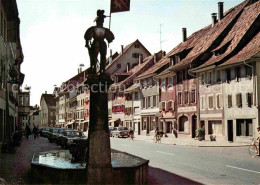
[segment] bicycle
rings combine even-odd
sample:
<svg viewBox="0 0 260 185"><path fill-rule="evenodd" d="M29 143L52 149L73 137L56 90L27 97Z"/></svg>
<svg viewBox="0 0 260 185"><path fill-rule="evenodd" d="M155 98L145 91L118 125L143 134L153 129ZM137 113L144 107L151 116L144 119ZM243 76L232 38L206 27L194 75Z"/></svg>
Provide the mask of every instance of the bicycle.
<svg viewBox="0 0 260 185"><path fill-rule="evenodd" d="M256 157L256 156L258 153L258 146L257 145L258 143L255 139L254 137L252 140L251 146L250 144L249 149L249 153L251 156L252 157Z"/></svg>
<svg viewBox="0 0 260 185"><path fill-rule="evenodd" d="M158 134L155 134L153 139L155 143L161 143L161 138L160 134L156 135Z"/></svg>

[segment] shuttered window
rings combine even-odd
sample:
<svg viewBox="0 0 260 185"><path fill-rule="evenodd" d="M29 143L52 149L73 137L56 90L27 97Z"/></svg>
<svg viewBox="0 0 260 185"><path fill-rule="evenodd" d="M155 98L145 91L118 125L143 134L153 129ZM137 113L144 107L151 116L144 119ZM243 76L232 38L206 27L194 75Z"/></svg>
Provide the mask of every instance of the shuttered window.
<svg viewBox="0 0 260 185"><path fill-rule="evenodd" d="M180 91L178 94L178 104L182 104L182 93Z"/></svg>
<svg viewBox="0 0 260 185"><path fill-rule="evenodd" d="M236 99L237 107L242 108L242 95L243 94L239 93L236 95Z"/></svg>
<svg viewBox="0 0 260 185"><path fill-rule="evenodd" d="M228 108L231 108L232 106L232 95L228 95Z"/></svg>
<svg viewBox="0 0 260 185"><path fill-rule="evenodd" d="M208 98L209 102L209 106L208 104L209 107L207 108L212 109L213 109L213 96L211 96Z"/></svg>
<svg viewBox="0 0 260 185"><path fill-rule="evenodd" d="M217 108L221 108L222 106L222 95L217 95Z"/></svg>
<svg viewBox="0 0 260 185"><path fill-rule="evenodd" d="M253 94L251 93L247 93L247 105L248 107L252 107L253 101Z"/></svg>
<svg viewBox="0 0 260 185"><path fill-rule="evenodd" d="M191 90L191 103L196 103L196 93L195 89L193 90Z"/></svg>
<svg viewBox="0 0 260 185"><path fill-rule="evenodd" d="M185 104L188 104L189 102L189 95L188 91L185 91L184 96L185 94Z"/></svg>

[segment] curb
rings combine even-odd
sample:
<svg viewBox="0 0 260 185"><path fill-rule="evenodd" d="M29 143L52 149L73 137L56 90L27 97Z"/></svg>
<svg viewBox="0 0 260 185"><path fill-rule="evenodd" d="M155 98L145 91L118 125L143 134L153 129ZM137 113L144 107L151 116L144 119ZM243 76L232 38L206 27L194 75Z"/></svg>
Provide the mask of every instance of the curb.
<svg viewBox="0 0 260 185"><path fill-rule="evenodd" d="M183 144L167 143L161 143L159 144L170 145L181 146L196 147L205 147L203 148L210 147L217 147L215 148L219 147L217 148L226 147L247 147L251 145L249 144L245 144L237 145L231 146L233 145L206 145L208 146L204 145L194 145L186 144L188 145ZM141 141L146 142L153 143L153 140L148 140L138 139L134 139L134 141Z"/></svg>

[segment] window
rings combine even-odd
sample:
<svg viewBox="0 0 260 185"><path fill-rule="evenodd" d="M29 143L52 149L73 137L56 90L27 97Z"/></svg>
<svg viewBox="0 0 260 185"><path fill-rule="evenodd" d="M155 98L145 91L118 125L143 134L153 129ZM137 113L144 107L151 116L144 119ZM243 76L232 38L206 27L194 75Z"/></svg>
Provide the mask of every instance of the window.
<svg viewBox="0 0 260 185"><path fill-rule="evenodd" d="M177 83L181 83L183 80L182 76L182 72L178 71L180 72L177 72Z"/></svg>
<svg viewBox="0 0 260 185"><path fill-rule="evenodd" d="M247 93L247 105L248 107L252 107L253 101L253 93Z"/></svg>
<svg viewBox="0 0 260 185"><path fill-rule="evenodd" d="M146 101L144 97L142 100L142 108L145 108L145 101Z"/></svg>
<svg viewBox="0 0 260 185"><path fill-rule="evenodd" d="M208 84L211 84L212 82L212 72L209 72L208 80Z"/></svg>
<svg viewBox="0 0 260 185"><path fill-rule="evenodd" d="M161 87L164 91L165 90L166 82L165 78L164 80L163 78L161 81Z"/></svg>
<svg viewBox="0 0 260 185"><path fill-rule="evenodd" d="M218 70L216 76L216 82L221 82L221 74L220 70Z"/></svg>
<svg viewBox="0 0 260 185"><path fill-rule="evenodd" d="M169 87L172 87L173 85L173 77L169 77L168 79L168 83Z"/></svg>
<svg viewBox="0 0 260 185"><path fill-rule="evenodd" d="M180 91L178 94L178 104L182 104L182 93Z"/></svg>
<svg viewBox="0 0 260 185"><path fill-rule="evenodd" d="M228 108L231 108L232 106L232 95L228 95Z"/></svg>
<svg viewBox="0 0 260 185"><path fill-rule="evenodd" d="M191 103L196 103L196 90L194 89L195 90L191 90Z"/></svg>
<svg viewBox="0 0 260 185"><path fill-rule="evenodd" d="M138 114L140 111L139 112L139 107L134 107L134 114Z"/></svg>
<svg viewBox="0 0 260 185"><path fill-rule="evenodd" d="M235 71L236 75L236 80L239 81L241 77L241 68L240 67L236 67Z"/></svg>
<svg viewBox="0 0 260 185"><path fill-rule="evenodd" d="M185 100L185 104L188 104L189 102L189 95L188 91L186 91L184 92Z"/></svg>
<svg viewBox="0 0 260 185"><path fill-rule="evenodd" d="M200 106L202 110L205 109L205 98L204 97L200 97Z"/></svg>
<svg viewBox="0 0 260 185"><path fill-rule="evenodd" d="M138 92L135 92L135 100L138 100Z"/></svg>
<svg viewBox="0 0 260 185"><path fill-rule="evenodd" d="M139 58L139 53L132 53L132 57L135 58Z"/></svg>
<svg viewBox="0 0 260 185"><path fill-rule="evenodd" d="M239 92L236 96L236 100L237 106L238 108L242 108L242 94L240 93Z"/></svg>
<svg viewBox="0 0 260 185"><path fill-rule="evenodd" d="M226 81L228 84L231 80L231 71L232 70L228 69L226 71Z"/></svg>
<svg viewBox="0 0 260 185"><path fill-rule="evenodd" d="M136 48L139 48L141 46L138 44L134 44L135 49Z"/></svg>
<svg viewBox="0 0 260 185"><path fill-rule="evenodd" d="M246 119L242 120L238 119L236 121L237 132L237 136L253 136L253 128L252 119Z"/></svg>
<svg viewBox="0 0 260 185"><path fill-rule="evenodd" d="M217 95L217 103L216 101L217 107L218 109L222 107L222 96L221 95Z"/></svg>
<svg viewBox="0 0 260 185"><path fill-rule="evenodd" d="M161 110L164 111L165 111L166 103L165 102L161 102Z"/></svg>
<svg viewBox="0 0 260 185"><path fill-rule="evenodd" d="M147 106L150 107L151 107L151 97L148 97L147 100Z"/></svg>
<svg viewBox="0 0 260 185"><path fill-rule="evenodd" d="M204 84L205 82L205 78L204 74L201 74L201 84Z"/></svg>
<svg viewBox="0 0 260 185"><path fill-rule="evenodd" d="M251 79L252 75L252 68L248 66L245 66L246 74L247 77Z"/></svg>
<svg viewBox="0 0 260 185"><path fill-rule="evenodd" d="M209 104L208 102L208 108L211 109L213 109L213 96L209 96L208 99Z"/></svg>
<svg viewBox="0 0 260 185"><path fill-rule="evenodd" d="M156 107L157 106L156 102L157 103L156 99L156 95L154 95L153 98L153 107Z"/></svg>
<svg viewBox="0 0 260 185"><path fill-rule="evenodd" d="M173 103L172 101L168 101L167 104L167 110L169 111L174 110Z"/></svg>
<svg viewBox="0 0 260 185"><path fill-rule="evenodd" d="M209 121L208 126L208 134L221 135L222 135L222 125L221 121Z"/></svg>

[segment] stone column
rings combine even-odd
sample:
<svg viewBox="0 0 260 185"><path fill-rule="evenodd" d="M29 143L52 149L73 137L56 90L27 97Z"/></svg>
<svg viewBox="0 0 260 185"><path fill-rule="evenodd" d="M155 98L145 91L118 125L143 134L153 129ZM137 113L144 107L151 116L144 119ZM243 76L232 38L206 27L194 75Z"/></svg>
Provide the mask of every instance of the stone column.
<svg viewBox="0 0 260 185"><path fill-rule="evenodd" d="M89 130L88 137L89 141L88 148L87 171L87 184L113 184L113 175L111 161L111 153L109 132L108 125L108 88L113 82L108 75L104 74L98 75L94 74L90 74L87 79L86 84L90 91L90 111Z"/></svg>

